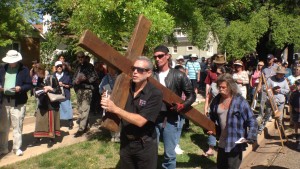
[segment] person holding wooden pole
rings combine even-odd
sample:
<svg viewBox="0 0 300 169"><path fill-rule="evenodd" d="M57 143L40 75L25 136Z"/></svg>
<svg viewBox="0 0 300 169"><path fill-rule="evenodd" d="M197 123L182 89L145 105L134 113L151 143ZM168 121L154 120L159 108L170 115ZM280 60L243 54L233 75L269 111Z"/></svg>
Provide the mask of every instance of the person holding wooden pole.
<svg viewBox="0 0 300 169"><path fill-rule="evenodd" d="M116 105L110 98L103 95L101 102L102 108L108 112L118 115L121 119L121 138L120 153L121 169L157 169L158 147L156 140L155 122L162 104L162 93L158 88L154 87L152 83L148 82L148 79L152 74L153 65L149 58L141 56L136 60L132 68L132 79L130 84L129 95L124 110Z"/></svg>
<svg viewBox="0 0 300 169"><path fill-rule="evenodd" d="M277 69L278 65L275 63L274 62L274 58L275 58L273 54L268 54L267 57L267 66L263 68L262 72L264 75L266 79L266 80L276 74L275 71ZM260 101L260 106L259 115L260 115L264 116L265 112L264 111L265 109L265 104L267 100L267 94L265 89L266 89L265 85L261 85L263 86L259 87L258 91L261 92ZM266 107L267 107L268 105Z"/></svg>
<svg viewBox="0 0 300 169"><path fill-rule="evenodd" d="M164 160L161 168L176 169L176 154L175 150L177 142L177 132L179 129L179 113L190 106L196 100L196 95L191 83L187 76L182 72L176 69L172 69L169 63L171 57L168 49L166 46L160 45L155 48L153 57L155 61L157 68L155 72L154 78L160 82L163 85L174 92L174 93L180 97L184 93L186 97L185 101L178 103L172 103L172 105L163 104L156 122L156 131L158 135L158 144L159 142L159 136L162 135L164 146Z"/></svg>
<svg viewBox="0 0 300 169"><path fill-rule="evenodd" d="M267 81L268 88L272 89L274 96L274 101L278 108L278 111L281 112L279 119L278 117L278 122L279 126L278 127L282 125L283 112L285 101L285 95L287 95L290 91L290 89L288 83L284 77L284 76L286 73L285 67L279 66L278 67L275 71L277 75L270 77ZM265 126L268 120L272 114L270 102L271 101L267 102L268 105L266 113L263 119L263 121L260 127L259 128L259 132L260 134L265 127ZM268 98L271 99L273 98Z"/></svg>

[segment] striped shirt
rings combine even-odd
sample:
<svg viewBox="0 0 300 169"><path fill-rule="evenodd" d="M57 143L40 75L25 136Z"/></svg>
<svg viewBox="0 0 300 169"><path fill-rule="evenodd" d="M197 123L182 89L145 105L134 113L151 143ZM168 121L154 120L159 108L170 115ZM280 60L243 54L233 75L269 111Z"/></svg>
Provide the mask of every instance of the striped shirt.
<svg viewBox="0 0 300 169"><path fill-rule="evenodd" d="M197 79L197 72L198 74L201 68L200 65L200 63L196 61L192 62L193 61L188 61L186 64L186 68L188 72L188 74L187 74L190 79Z"/></svg>

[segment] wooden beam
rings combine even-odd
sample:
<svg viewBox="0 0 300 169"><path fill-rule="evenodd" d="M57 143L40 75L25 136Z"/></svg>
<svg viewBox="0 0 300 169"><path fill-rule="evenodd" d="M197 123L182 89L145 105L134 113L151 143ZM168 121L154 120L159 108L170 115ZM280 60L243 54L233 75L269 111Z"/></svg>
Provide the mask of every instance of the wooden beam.
<svg viewBox="0 0 300 169"><path fill-rule="evenodd" d="M130 60L123 56L114 49L105 43L101 40L95 35L91 32L87 30L83 35L80 40L79 45L80 46L89 52L98 57L104 60L108 64L118 69L123 72L127 75L131 77L132 72L129 68L133 65ZM185 116L194 123L199 126L206 129L207 130L213 131L215 134L215 124L203 114L193 108L192 108L182 114ZM163 92L163 98L164 102L170 105L173 103L182 102L181 98L152 78L149 78L150 82L152 83L159 89Z"/></svg>
<svg viewBox="0 0 300 169"><path fill-rule="evenodd" d="M112 97L113 101L119 106L124 108L128 95L128 87L124 91L124 86L129 87L129 81L132 75L131 66L133 65L133 61L142 54L143 49L145 41L151 25L151 22L144 17L140 16L136 27L134 31L125 56L121 55L120 53L97 37L97 36L90 31L86 30L80 39L79 46L80 46L95 56L100 58L104 60L108 65L122 72L122 75L118 78L113 90ZM191 107L189 109L182 113L183 115L197 125L207 130L215 132L215 124L203 114ZM163 92L163 99L165 103L170 105L173 103L183 102L182 99L170 90L159 83L159 82L152 78L149 78L149 81L155 86ZM121 99L123 102L119 102Z"/></svg>
<svg viewBox="0 0 300 169"><path fill-rule="evenodd" d="M127 58L132 61L132 62L136 60L139 55L140 57L143 53L144 45L152 23L146 18L142 15L138 17L139 18L135 28L131 37L131 40L128 46L127 53L125 54L126 58Z"/></svg>

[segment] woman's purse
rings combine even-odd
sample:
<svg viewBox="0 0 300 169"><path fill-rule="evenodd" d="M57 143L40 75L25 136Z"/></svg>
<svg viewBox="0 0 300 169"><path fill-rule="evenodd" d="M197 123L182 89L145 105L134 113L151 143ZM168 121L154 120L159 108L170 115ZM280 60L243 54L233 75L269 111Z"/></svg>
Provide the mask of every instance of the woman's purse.
<svg viewBox="0 0 300 169"><path fill-rule="evenodd" d="M66 100L66 99L63 87L60 87L61 91L61 94L56 94L48 92L47 93L48 97L50 100L50 102L61 102ZM52 80L53 76L51 74L50 78L50 82L52 88Z"/></svg>

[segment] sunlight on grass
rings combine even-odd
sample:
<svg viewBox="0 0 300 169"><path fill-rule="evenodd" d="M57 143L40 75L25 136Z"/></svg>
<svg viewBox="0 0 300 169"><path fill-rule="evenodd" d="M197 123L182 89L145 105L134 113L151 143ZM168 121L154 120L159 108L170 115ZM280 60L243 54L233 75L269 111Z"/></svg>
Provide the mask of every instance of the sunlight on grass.
<svg viewBox="0 0 300 169"><path fill-rule="evenodd" d="M31 158L27 160L10 165L2 168L4 169L25 168L25 169L48 168L73 168L77 169L86 168L92 169L105 168L119 168L119 150L120 146L119 143L114 143L110 142L110 136L109 132L104 132L94 136L93 136L91 140L79 143L69 146L53 150L41 155ZM215 165L216 160L215 157L205 158L200 155L208 148L207 141L207 135L203 134L203 130L199 127L192 124L190 125L191 129L187 132L188 131L183 131L182 136L180 140L180 147L184 150L184 154L180 155L177 155L177 168L209 168ZM163 159L163 145L160 141L159 150L158 165L160 166ZM201 112L203 112L203 103L202 103L195 106L193 106ZM35 101L31 99L31 104Z"/></svg>

